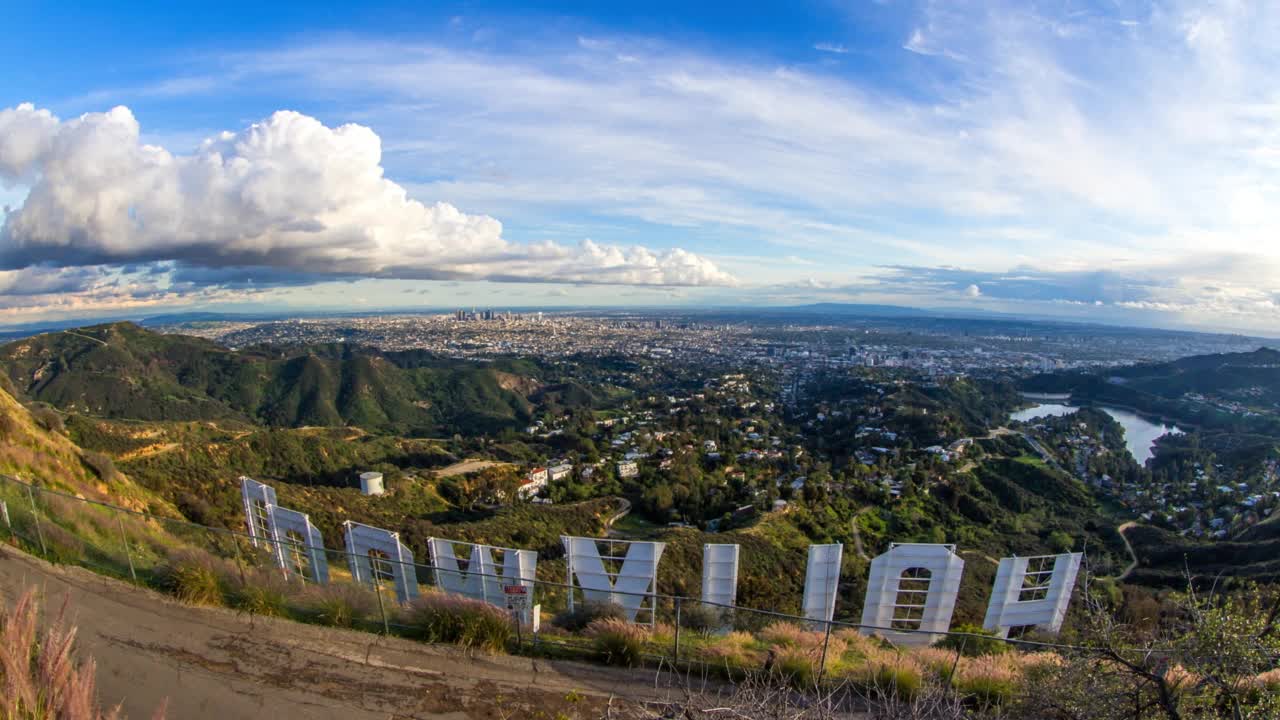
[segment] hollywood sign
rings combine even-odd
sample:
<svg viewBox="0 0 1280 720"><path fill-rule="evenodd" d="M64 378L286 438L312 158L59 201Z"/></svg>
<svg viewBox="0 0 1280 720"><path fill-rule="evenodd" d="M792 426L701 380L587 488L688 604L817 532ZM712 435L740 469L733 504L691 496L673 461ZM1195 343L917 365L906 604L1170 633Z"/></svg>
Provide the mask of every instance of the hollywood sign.
<svg viewBox="0 0 1280 720"><path fill-rule="evenodd" d="M965 563L950 544L894 543L872 561L859 629L907 645L931 644L949 629ZM629 622L656 623L657 571L666 543L563 536L570 610L579 602L608 602L620 606ZM1068 553L1000 560L983 628L1005 638L1014 629L1036 628L1054 634L1062 627L1083 554ZM435 583L439 589L503 607L508 586L522 586L531 594L535 585L537 552L434 538L428 540ZM273 488L246 477L240 479L250 541L268 551L283 574L325 585L329 578L323 538L305 514L278 506ZM392 588L402 604L418 595L418 579L412 551L391 531L349 521L344 523L344 546L351 577L360 584ZM843 545L829 544L809 547L802 604L804 617L818 624L833 620L843 554ZM705 544L703 554L701 603L728 609L734 608L738 581L739 545Z"/></svg>

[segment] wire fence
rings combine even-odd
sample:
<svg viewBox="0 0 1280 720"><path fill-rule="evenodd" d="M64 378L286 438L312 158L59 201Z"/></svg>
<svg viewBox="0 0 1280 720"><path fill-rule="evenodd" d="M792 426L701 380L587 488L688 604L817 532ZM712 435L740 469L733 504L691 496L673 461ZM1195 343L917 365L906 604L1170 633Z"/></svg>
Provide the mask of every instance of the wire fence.
<svg viewBox="0 0 1280 720"><path fill-rule="evenodd" d="M142 586L172 591L172 569L192 564L210 569L233 588L271 588L294 619L316 620L320 608L343 593L362 593L369 610L347 619L344 625L379 633L412 636L419 630L411 622L412 599L445 591L438 583L442 573L483 578L480 588L492 581L516 585L518 579L469 571L462 560L456 568L440 568L430 563L402 562L386 557L357 556L341 550L311 546L297 540L256 537L245 531L211 527L68 494L0 475L0 530L11 542L54 562L80 566ZM925 644L946 636L962 642L1001 642L1024 649L1086 651L1090 648L1060 643L954 631L937 632L895 627L875 627L839 620L816 620L790 614L659 593L630 593L614 590L611 596L634 598L651 612L652 620L643 655L648 661L680 667L733 671L723 660L705 649L729 631L753 634L784 624L808 635L819 677L827 670L832 639L844 632L929 635ZM597 652L594 643L573 626L572 609L584 607L583 589L564 582L536 579L524 582L532 588L528 609L536 607L541 618L559 618L559 623L535 622L530 611L514 622L517 631L510 652L580 658ZM373 572L356 570L363 561Z"/></svg>

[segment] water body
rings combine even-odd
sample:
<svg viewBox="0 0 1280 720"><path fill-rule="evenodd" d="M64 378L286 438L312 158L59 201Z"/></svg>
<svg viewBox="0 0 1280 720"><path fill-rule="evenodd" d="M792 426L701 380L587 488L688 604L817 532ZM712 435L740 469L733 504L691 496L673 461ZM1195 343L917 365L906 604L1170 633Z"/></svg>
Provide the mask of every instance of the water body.
<svg viewBox="0 0 1280 720"><path fill-rule="evenodd" d="M1128 410L1098 406L1124 427L1125 441L1131 455L1141 464L1152 458L1156 439L1166 434L1181 434L1183 431L1173 425L1152 422ZM1042 402L1033 407L1013 413L1010 419L1026 422L1038 417L1058 417L1076 412L1080 407L1060 402Z"/></svg>

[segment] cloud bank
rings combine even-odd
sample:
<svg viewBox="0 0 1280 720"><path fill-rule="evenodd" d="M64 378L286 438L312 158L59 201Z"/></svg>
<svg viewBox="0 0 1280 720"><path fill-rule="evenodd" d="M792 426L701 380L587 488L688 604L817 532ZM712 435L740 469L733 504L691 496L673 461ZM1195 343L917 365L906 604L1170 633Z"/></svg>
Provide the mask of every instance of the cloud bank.
<svg viewBox="0 0 1280 720"><path fill-rule="evenodd" d="M282 111L237 133L224 132L205 141L191 154L179 155L140 141L140 124L126 106L62 122L50 112L26 104L0 111L0 181L31 187L22 205L8 214L0 236L0 270L85 267L132 263L171 262L177 269L227 269L237 276L256 268L259 276L286 283L291 275L310 278L476 279L640 285L727 285L735 281L711 261L681 249L654 251L640 246L624 248L585 240L574 247L548 241L521 245L504 240L501 223L492 217L467 214L445 202L429 205L410 198L404 188L383 176L381 139L369 128L353 124L330 128L304 114Z"/></svg>

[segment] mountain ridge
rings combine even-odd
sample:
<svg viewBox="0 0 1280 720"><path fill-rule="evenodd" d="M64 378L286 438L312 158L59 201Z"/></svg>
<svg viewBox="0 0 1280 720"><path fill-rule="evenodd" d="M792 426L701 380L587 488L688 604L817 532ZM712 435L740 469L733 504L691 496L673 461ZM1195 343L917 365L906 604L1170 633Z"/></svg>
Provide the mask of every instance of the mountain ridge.
<svg viewBox="0 0 1280 720"><path fill-rule="evenodd" d="M499 370L413 356L398 364L396 354L352 346L230 350L208 340L180 335L160 334L131 323L112 323L31 337L0 346L0 364L17 393L28 400L46 402L62 410L119 419L244 421L279 427L353 425L374 431L421 435L444 431L489 432L517 426L528 421L534 404L499 376Z"/></svg>

